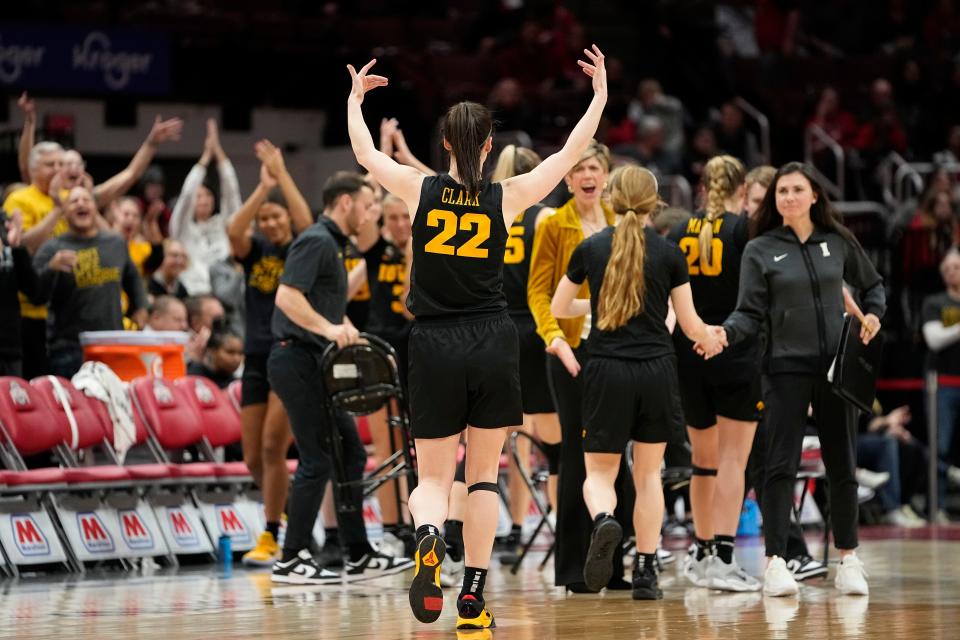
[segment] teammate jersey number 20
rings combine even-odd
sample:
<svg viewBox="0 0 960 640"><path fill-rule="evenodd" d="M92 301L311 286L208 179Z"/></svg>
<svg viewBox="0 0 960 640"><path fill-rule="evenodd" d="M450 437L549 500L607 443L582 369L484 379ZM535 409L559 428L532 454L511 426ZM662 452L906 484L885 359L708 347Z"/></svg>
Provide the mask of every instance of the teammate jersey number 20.
<svg viewBox="0 0 960 640"><path fill-rule="evenodd" d="M688 272L690 276L702 275L707 276L720 276L722 269L723 242L718 238L712 238L711 243L711 254L708 261L706 256L701 253L699 238L687 236L680 239L679 246L686 256L688 264Z"/></svg>
<svg viewBox="0 0 960 640"><path fill-rule="evenodd" d="M453 211L437 209L432 209L427 214L427 226L439 228L437 234L424 246L424 250L429 253L470 258L488 258L488 249L479 246L490 238L490 218L480 213L464 213L458 217ZM458 231L473 231L474 235L459 246L455 246L449 242L456 236Z"/></svg>

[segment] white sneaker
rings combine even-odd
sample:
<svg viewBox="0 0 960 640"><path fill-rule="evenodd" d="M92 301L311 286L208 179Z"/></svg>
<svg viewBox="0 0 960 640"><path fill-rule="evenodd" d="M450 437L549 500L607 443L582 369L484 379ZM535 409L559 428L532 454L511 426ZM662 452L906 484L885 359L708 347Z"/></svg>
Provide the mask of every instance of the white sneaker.
<svg viewBox="0 0 960 640"><path fill-rule="evenodd" d="M716 557L708 565L706 571L706 578L709 588L725 591L740 592L752 592L759 591L762 586L760 582L745 572L734 559L729 565Z"/></svg>
<svg viewBox="0 0 960 640"><path fill-rule="evenodd" d="M946 510L941 508L937 512L934 521L935 524L942 525L947 525L952 524L952 521Z"/></svg>
<svg viewBox="0 0 960 640"><path fill-rule="evenodd" d="M676 559L675 555L670 551L658 546L657 551L657 557L661 565L664 566L674 563Z"/></svg>
<svg viewBox="0 0 960 640"><path fill-rule="evenodd" d="M948 467L946 474L948 481L952 484L956 486L960 486L960 467L954 466L952 465Z"/></svg>
<svg viewBox="0 0 960 640"><path fill-rule="evenodd" d="M847 554L840 562L835 580L835 586L842 593L846 595L869 595L869 589L866 579L867 575L862 562L855 554Z"/></svg>
<svg viewBox="0 0 960 640"><path fill-rule="evenodd" d="M883 517L884 523L903 528L920 528L926 525L924 522L915 517L911 518L910 513L906 512L909 507L904 506L900 508L892 510Z"/></svg>
<svg viewBox="0 0 960 640"><path fill-rule="evenodd" d="M900 509L909 519L917 523L921 526L926 526L927 522L924 518L920 517L913 508L909 504L905 504Z"/></svg>
<svg viewBox="0 0 960 640"><path fill-rule="evenodd" d="M890 472L875 472L867 469L857 468L855 472L857 483L871 489L876 489L889 482L890 476Z"/></svg>
<svg viewBox="0 0 960 640"><path fill-rule="evenodd" d="M404 542L400 539L391 531L385 531L383 535L382 539L377 548L383 553L395 557L403 557L405 554L405 547Z"/></svg>
<svg viewBox="0 0 960 640"><path fill-rule="evenodd" d="M465 566L465 561L462 557L459 561L452 560L448 555L441 564L440 583L441 587L448 588L453 588L460 587L463 581Z"/></svg>
<svg viewBox="0 0 960 640"><path fill-rule="evenodd" d="M682 570L684 576L694 585L700 587L708 587L707 570L712 556L706 555L700 560L696 560L696 548L694 544L691 548L684 560Z"/></svg>
<svg viewBox="0 0 960 640"><path fill-rule="evenodd" d="M770 559L764 574L764 579L763 592L767 595L776 597L796 595L799 589L798 585L792 573L787 569L785 561L777 555Z"/></svg>

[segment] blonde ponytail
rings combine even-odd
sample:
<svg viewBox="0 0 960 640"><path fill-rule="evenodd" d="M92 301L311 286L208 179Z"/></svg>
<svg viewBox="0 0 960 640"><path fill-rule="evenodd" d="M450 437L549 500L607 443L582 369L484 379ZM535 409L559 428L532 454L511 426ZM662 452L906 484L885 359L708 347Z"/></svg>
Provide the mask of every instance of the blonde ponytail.
<svg viewBox="0 0 960 640"><path fill-rule="evenodd" d="M704 186L706 190L705 215L698 238L699 242L701 259L708 265L712 260L713 222L725 212L725 201L733 195L744 182L745 176L745 170L743 165L737 158L727 155L713 156L706 164L704 170Z"/></svg>
<svg viewBox="0 0 960 640"><path fill-rule="evenodd" d="M501 151L491 177L491 182L500 182L509 178L529 172L542 162L540 156L531 149L510 144Z"/></svg>
<svg viewBox="0 0 960 640"><path fill-rule="evenodd" d="M660 204L657 181L651 172L636 165L627 165L617 169L612 173L609 181L610 203L615 212L623 216L614 233L611 253L600 289L597 307L597 327L602 330L611 331L624 326L629 319L642 312L644 305L645 283L644 275L645 245L645 229L647 217L655 211Z"/></svg>

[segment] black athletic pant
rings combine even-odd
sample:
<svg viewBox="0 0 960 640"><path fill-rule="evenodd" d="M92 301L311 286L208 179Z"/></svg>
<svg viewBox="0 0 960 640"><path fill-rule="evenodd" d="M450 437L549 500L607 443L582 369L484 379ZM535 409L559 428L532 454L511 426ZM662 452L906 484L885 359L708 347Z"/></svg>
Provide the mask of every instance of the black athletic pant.
<svg viewBox="0 0 960 640"><path fill-rule="evenodd" d="M808 407L812 404L828 481L831 521L835 545L839 549L853 549L858 546L857 531L858 515L857 482L855 478L855 424L852 406L832 392L830 384L824 376L793 374L777 374L763 377L766 439L765 456L767 467L761 506L767 555L785 557L796 476L799 465Z"/></svg>
<svg viewBox="0 0 960 640"><path fill-rule="evenodd" d="M761 419L758 424L752 449L748 459L746 484L747 490L753 486L758 506L762 503L763 489L765 480L766 468L766 455L765 420ZM810 555L800 524L792 518L789 525L785 559L795 558Z"/></svg>
<svg viewBox="0 0 960 640"><path fill-rule="evenodd" d="M592 522L583 497L583 486L585 479L584 451L582 445L584 423L582 415L583 372L589 359L584 342L573 352L581 366L581 373L575 378L571 377L559 359L551 354L547 358L547 375L562 431L561 453L558 481L557 530L555 557L555 585L562 586L584 582L583 569L592 530ZM625 537L632 535L632 521L635 496L632 480L624 458L617 481L617 506L615 515L623 528ZM623 577L623 551L618 547L613 559L615 580Z"/></svg>
<svg viewBox="0 0 960 640"><path fill-rule="evenodd" d="M288 521L284 549L294 551L309 548L314 524L317 518L327 482L333 473L327 434L332 426L338 430L342 439L343 462L348 480L359 480L362 476L367 456L353 420L342 412L338 413L335 425L330 425L326 396L322 388L321 353L317 348L287 341L274 345L268 360L268 377L272 388L278 395L286 409L299 455L299 461L288 499ZM348 513L338 513L340 539L344 547L367 542L367 537L362 512L362 489L354 488L348 492L348 502L354 509Z"/></svg>

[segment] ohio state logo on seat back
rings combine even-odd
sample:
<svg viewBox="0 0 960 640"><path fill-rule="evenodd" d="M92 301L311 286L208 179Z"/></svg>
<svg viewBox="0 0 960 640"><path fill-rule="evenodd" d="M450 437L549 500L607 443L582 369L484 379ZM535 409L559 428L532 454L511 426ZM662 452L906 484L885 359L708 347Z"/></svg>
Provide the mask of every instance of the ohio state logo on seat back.
<svg viewBox="0 0 960 640"><path fill-rule="evenodd" d="M209 387L200 379L196 379L194 382L194 393L198 402L204 405L215 405L215 396Z"/></svg>
<svg viewBox="0 0 960 640"><path fill-rule="evenodd" d="M23 409L28 409L32 408L30 396L24 387L20 385L17 380L10 381L8 390L10 398L13 404L18 410Z"/></svg>
<svg viewBox="0 0 960 640"><path fill-rule="evenodd" d="M17 514L12 517L11 522L15 543L19 552L24 556L41 556L50 555L51 551L49 543L42 529L30 514Z"/></svg>
<svg viewBox="0 0 960 640"><path fill-rule="evenodd" d="M174 402L173 392L162 379L157 378L153 380L152 389L154 398L159 405L172 405Z"/></svg>

